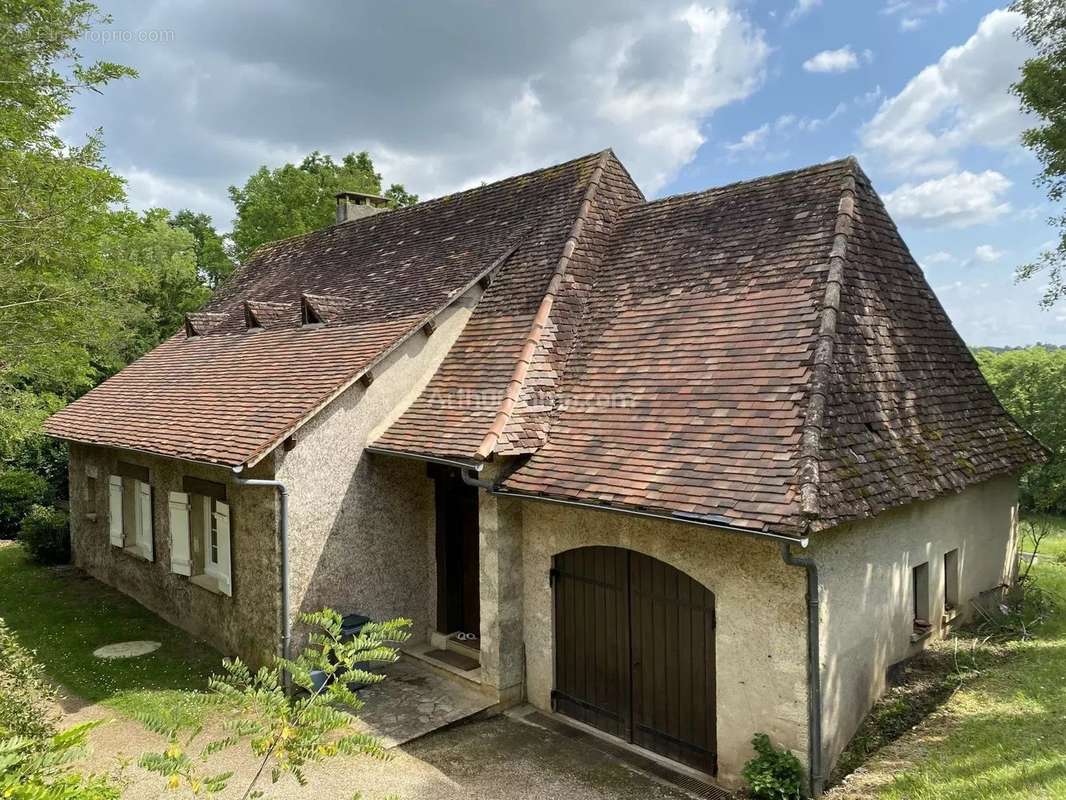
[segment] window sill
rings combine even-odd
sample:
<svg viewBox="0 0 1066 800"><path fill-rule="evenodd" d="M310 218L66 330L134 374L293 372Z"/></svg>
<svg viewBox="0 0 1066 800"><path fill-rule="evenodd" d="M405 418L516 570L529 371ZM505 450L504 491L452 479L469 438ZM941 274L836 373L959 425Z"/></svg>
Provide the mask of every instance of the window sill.
<svg viewBox="0 0 1066 800"><path fill-rule="evenodd" d="M151 562L152 559L146 549L142 545L136 544L134 545L124 546L121 551L140 560Z"/></svg>
<svg viewBox="0 0 1066 800"><path fill-rule="evenodd" d="M189 582L213 594L224 596L226 595L222 588L218 579L212 576L204 574L197 574L189 577Z"/></svg>
<svg viewBox="0 0 1066 800"><path fill-rule="evenodd" d="M920 642L931 636L934 631L934 627L930 626L923 629L915 628L910 636L910 640L912 644Z"/></svg>

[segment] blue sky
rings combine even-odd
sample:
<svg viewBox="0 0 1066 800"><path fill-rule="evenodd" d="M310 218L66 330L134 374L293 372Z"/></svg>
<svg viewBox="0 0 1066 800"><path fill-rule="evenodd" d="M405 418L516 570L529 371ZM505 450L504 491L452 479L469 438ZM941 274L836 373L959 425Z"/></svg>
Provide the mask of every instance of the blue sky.
<svg viewBox="0 0 1066 800"><path fill-rule="evenodd" d="M1033 257L1056 236L1046 219L1055 211L1032 182L1039 166L1017 141L1027 123L1007 89L1029 51L1011 35L1018 19L993 3L976 0L744 0L587 0L582 4L553 0L515 4L482 0L447 0L421 5L322 0L313 16L280 0L235 0L222 6L202 0L104 3L114 22L86 36L84 53L133 65L142 76L83 99L62 132L69 139L103 126L109 161L128 180L131 206L203 209L225 230L233 213L225 191L260 166L295 161L314 148L335 154L367 148L385 176L429 197L612 145L650 197L693 191L855 153L881 194L959 331L970 344L1018 345L1040 341L1066 345L1066 306L1040 310L1041 282L1014 283L1013 268Z"/></svg>
<svg viewBox="0 0 1066 800"><path fill-rule="evenodd" d="M745 100L722 109L705 126L706 143L691 162L663 189L667 193L682 192L855 153L881 194L890 198L902 184L916 185L960 173L999 173L1006 181L989 181L998 186L1010 182L991 199L991 211L979 206L949 219L947 213L924 219L915 212L905 214L896 203L892 210L904 236L957 327L970 344L1066 343L1066 304L1046 312L1037 307L1043 289L1039 279L1017 285L1013 278L1013 267L1032 258L1055 237L1046 220L1054 212L1044 193L1032 183L1040 166L1014 138L1008 143L978 134L954 148L937 148L936 152L957 160L953 169L895 168L893 155L878 148L864 131L885 101L898 96L925 68L938 64L949 49L967 45L984 17L1000 7L990 2L919 3L890 14L882 3L825 1L799 16L788 14L797 6L767 2L753 3L750 14L764 26L772 47L765 84ZM818 53L848 47L856 56L853 67L837 72L810 72L802 65ZM987 85L993 94L1011 82L1013 71L1003 70L974 78L977 85L999 73L1003 80ZM787 122L787 115L825 121L813 130L802 130ZM948 113L933 122L933 129L946 133L958 122ZM1017 126L1004 125L1008 133L1024 125L1019 113ZM1004 44L998 35L988 47Z"/></svg>

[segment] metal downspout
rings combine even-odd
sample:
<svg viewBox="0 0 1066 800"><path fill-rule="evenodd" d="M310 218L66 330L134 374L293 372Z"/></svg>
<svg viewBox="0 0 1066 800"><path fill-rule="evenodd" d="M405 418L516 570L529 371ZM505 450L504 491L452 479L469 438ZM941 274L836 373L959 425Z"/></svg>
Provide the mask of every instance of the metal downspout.
<svg viewBox="0 0 1066 800"><path fill-rule="evenodd" d="M820 650L820 591L817 565L812 559L793 555L791 543L782 542L781 553L784 563L805 569L807 579L808 665L809 769L809 788L812 798L820 797L824 790L825 780L822 767L822 716Z"/></svg>
<svg viewBox="0 0 1066 800"><path fill-rule="evenodd" d="M275 488L278 492L279 506L278 534L280 557L280 587L282 626L281 654L284 659L291 659L291 628L289 578L288 517L288 490L283 482L271 479L255 479L243 478L238 475L240 468L235 468L233 479L235 483L242 486ZM285 670L284 677L286 690L290 689L291 676Z"/></svg>

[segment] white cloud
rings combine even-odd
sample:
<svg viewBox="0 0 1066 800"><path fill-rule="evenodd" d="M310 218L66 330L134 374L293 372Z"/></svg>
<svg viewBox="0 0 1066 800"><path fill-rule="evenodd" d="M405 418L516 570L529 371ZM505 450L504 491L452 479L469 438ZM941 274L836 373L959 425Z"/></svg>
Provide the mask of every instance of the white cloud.
<svg viewBox="0 0 1066 800"><path fill-rule="evenodd" d="M848 71L860 67L860 57L849 45L835 50L823 50L802 63L803 69L813 73L836 73ZM868 61L872 60L872 51L864 50L862 59Z"/></svg>
<svg viewBox="0 0 1066 800"><path fill-rule="evenodd" d="M946 251L937 251L927 256L922 260L923 264L932 265L936 265L952 263L956 260L955 256Z"/></svg>
<svg viewBox="0 0 1066 800"><path fill-rule="evenodd" d="M875 88L864 93L856 99L856 105L871 105L881 100L883 93L881 86L878 83Z"/></svg>
<svg viewBox="0 0 1066 800"><path fill-rule="evenodd" d="M1029 54L1029 48L1012 36L1021 18L1019 14L998 10L982 19L975 34L963 45L949 49L936 63L927 67L911 80L899 94L885 101L874 116L860 131L862 144L890 168L903 174L936 175L957 170L956 154L968 147L1009 148L1016 144L1026 121L1008 87L1018 76L1018 68Z"/></svg>
<svg viewBox="0 0 1066 800"><path fill-rule="evenodd" d="M945 225L956 227L967 227L993 221L1009 211L1011 206L1002 197L1011 184L1005 175L989 170L978 174L964 171L917 184L905 183L884 197L888 209L897 220L928 226Z"/></svg>
<svg viewBox="0 0 1066 800"><path fill-rule="evenodd" d="M943 13L948 5L947 0L889 0L882 10L883 14L891 16L900 16L900 30L907 32L915 30L922 26L925 18L931 15Z"/></svg>
<svg viewBox="0 0 1066 800"><path fill-rule="evenodd" d="M792 9L786 18L786 22L790 23L807 14L815 8L821 5L822 0L797 0L796 4Z"/></svg>
<svg viewBox="0 0 1066 800"><path fill-rule="evenodd" d="M736 152L749 151L761 146L765 142L770 130L770 125L767 123L746 133L736 142L726 144L726 149L732 152Z"/></svg>
<svg viewBox="0 0 1066 800"><path fill-rule="evenodd" d="M836 119L846 112L848 108L848 103L842 101L836 105L832 111L825 117L801 117L793 113L782 114L774 122L775 131L788 132L794 129L808 133L816 132L822 127Z"/></svg>
<svg viewBox="0 0 1066 800"><path fill-rule="evenodd" d="M984 244L976 247L974 253L974 259L984 263L992 263L998 261L1005 255L1004 251L1000 250L989 244Z"/></svg>
<svg viewBox="0 0 1066 800"><path fill-rule="evenodd" d="M122 171L126 182L127 200L129 206L135 209L166 208L175 211L186 208L208 214L221 232L229 231L232 207L228 200L221 198L189 181L161 177L150 170L135 166L131 166Z"/></svg>
<svg viewBox="0 0 1066 800"><path fill-rule="evenodd" d="M650 7L642 0L594 0L574 6L555 0L530 5L434 3L421 8L414 27L409 12L393 4L338 4L311 15L279 0L242 0L226 5L118 0L110 7L116 29L172 29L174 38L165 45L84 42L84 57L131 64L142 76L81 100L70 125L70 136L103 126L111 165L131 179L131 203L146 198L172 208L197 203L223 223L232 215L225 187L241 183L262 164L275 166L316 149L336 155L367 149L387 182L402 182L412 191L430 197L613 146L644 190L652 194L675 176L705 142L708 119L718 110L748 96L761 85L769 51L763 32L751 22L741 0L672 0ZM397 59L395 42L404 42L403 57ZM254 31L246 22L254 11Z"/></svg>

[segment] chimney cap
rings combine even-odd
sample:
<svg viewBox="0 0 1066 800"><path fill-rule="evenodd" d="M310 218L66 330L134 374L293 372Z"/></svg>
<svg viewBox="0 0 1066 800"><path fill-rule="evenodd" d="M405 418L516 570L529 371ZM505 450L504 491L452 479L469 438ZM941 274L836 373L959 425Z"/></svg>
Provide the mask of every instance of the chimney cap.
<svg viewBox="0 0 1066 800"><path fill-rule="evenodd" d="M338 201L348 201L355 205L365 205L379 208L387 206L389 202L387 198L377 195L368 193L353 191L340 191L334 194Z"/></svg>

